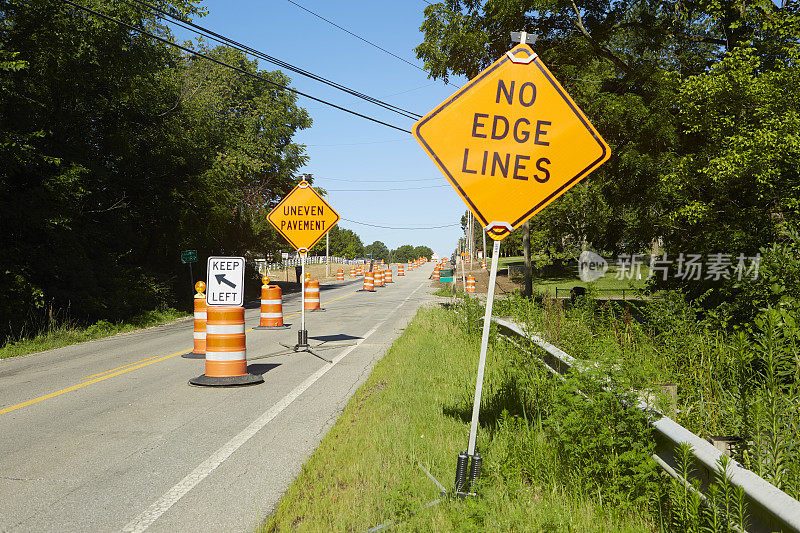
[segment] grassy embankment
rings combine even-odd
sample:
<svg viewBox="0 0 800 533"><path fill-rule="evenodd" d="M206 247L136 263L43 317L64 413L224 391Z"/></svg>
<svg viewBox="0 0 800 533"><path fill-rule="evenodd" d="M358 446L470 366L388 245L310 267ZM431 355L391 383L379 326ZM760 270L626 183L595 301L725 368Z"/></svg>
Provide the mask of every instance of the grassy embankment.
<svg viewBox="0 0 800 533"><path fill-rule="evenodd" d="M188 313L169 308L165 310L157 311L151 311L140 314L127 321L113 323L103 320L87 327L79 327L69 321L55 325L36 335L8 342L0 348L0 359L29 354L62 347L72 344L93 340L139 329L155 326L187 316Z"/></svg>
<svg viewBox="0 0 800 533"><path fill-rule="evenodd" d="M621 511L617 504L601 503L591 491L582 491L573 472L559 472L556 446L545 437L541 416L521 408L514 367L533 367L505 343L493 344L488 356L478 447L484 459L479 499L458 500L440 496L439 490L420 467L425 466L448 490L452 488L457 453L466 447L479 346L479 333L474 326L478 308L466 311L457 312L438 309L423 309L378 364L309 460L260 531L363 531L389 521L396 523L391 530L414 531L651 531L655 528L637 506ZM553 380L542 375L532 394L551 390ZM423 509L426 504L440 498L442 502Z"/></svg>

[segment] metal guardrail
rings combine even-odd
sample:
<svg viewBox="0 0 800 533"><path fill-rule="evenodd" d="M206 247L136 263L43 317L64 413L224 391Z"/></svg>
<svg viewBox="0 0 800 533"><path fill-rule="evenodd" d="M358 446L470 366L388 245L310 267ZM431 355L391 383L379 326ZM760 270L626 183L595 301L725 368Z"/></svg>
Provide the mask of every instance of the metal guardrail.
<svg viewBox="0 0 800 533"><path fill-rule="evenodd" d="M731 483L743 489L748 512L748 531L758 532L789 531L800 532L800 503L790 496L732 459L727 471ZM655 430L656 450L653 457L668 474L677 479L681 479L678 473L678 447L685 442L692 447L696 470L694 478L699 481L701 494L706 491L716 472L719 459L723 454L711 444L664 415L652 410L643 399L636 407L642 410L657 414L659 418L650 423ZM567 374L580 364L577 360L535 334L526 333L520 325L511 321L493 317L492 321L496 323L504 333L527 339L545 351L545 355L542 359L552 370L560 374Z"/></svg>

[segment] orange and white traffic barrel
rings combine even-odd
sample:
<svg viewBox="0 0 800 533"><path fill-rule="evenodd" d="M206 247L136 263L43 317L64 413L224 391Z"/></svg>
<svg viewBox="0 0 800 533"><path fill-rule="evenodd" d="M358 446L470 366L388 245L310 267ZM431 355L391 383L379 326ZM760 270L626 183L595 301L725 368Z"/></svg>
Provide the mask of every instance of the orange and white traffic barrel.
<svg viewBox="0 0 800 533"><path fill-rule="evenodd" d="M363 287L360 291L375 292L374 285L374 278L372 272L368 272L365 274Z"/></svg>
<svg viewBox="0 0 800 533"><path fill-rule="evenodd" d="M402 264L398 264L398 277L404 276L404 267Z"/></svg>
<svg viewBox="0 0 800 533"><path fill-rule="evenodd" d="M474 277L472 274L468 274L466 278L466 292L469 293L475 293L476 291L476 282Z"/></svg>
<svg viewBox="0 0 800 533"><path fill-rule="evenodd" d="M207 344L205 362L205 373L199 377L191 379L189 383L195 385L218 386L244 385L264 382L262 376L247 373L245 326L244 321L244 307L216 306L207 306Z"/></svg>
<svg viewBox="0 0 800 533"><path fill-rule="evenodd" d="M182 355L183 358L196 359L201 359L205 357L206 349L206 328L207 316L206 307L207 307L205 293L206 285L204 281L199 281L194 285L197 292L194 296L194 316L193 339L193 351Z"/></svg>
<svg viewBox="0 0 800 533"><path fill-rule="evenodd" d="M386 283L393 283L393 281L392 277L393 277L392 271L390 268L386 269L384 275L384 279Z"/></svg>
<svg viewBox="0 0 800 533"><path fill-rule="evenodd" d="M344 281L344 273L342 268L339 268L337 272L337 281Z"/></svg>
<svg viewBox="0 0 800 533"><path fill-rule="evenodd" d="M384 273L382 269L378 268L378 269L374 271L375 280L374 283L375 287L384 287L385 285L384 277Z"/></svg>
<svg viewBox="0 0 800 533"><path fill-rule="evenodd" d="M487 269L485 260L482 260L481 263L481 267L484 271L485 270Z"/></svg>
<svg viewBox="0 0 800 533"><path fill-rule="evenodd" d="M269 285L269 278L265 276L262 278L263 284L261 288L260 313L260 317L259 326L252 328L256 330L271 329L285 329L290 326L283 324L282 301L282 293L281 288L277 285Z"/></svg>
<svg viewBox="0 0 800 533"><path fill-rule="evenodd" d="M350 278L355 278L356 276L356 269L355 267L351 267L350 270Z"/></svg>
<svg viewBox="0 0 800 533"><path fill-rule="evenodd" d="M319 281L315 279L308 279L305 285L304 294L304 310L309 311L322 310L320 303L320 294Z"/></svg>
<svg viewBox="0 0 800 533"><path fill-rule="evenodd" d="M363 270L361 265L359 264L356 269L356 275L360 277L361 276L363 275Z"/></svg>

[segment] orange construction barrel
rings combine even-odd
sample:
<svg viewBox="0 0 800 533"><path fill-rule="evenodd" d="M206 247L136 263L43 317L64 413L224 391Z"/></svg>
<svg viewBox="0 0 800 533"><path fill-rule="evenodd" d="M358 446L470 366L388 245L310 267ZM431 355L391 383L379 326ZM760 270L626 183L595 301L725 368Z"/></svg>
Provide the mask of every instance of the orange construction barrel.
<svg viewBox="0 0 800 533"><path fill-rule="evenodd" d="M468 274L466 278L466 292L469 293L475 293L476 291L476 282L474 277L472 274Z"/></svg>
<svg viewBox="0 0 800 533"><path fill-rule="evenodd" d="M319 281L315 279L308 279L305 285L304 294L304 309L307 311L313 311L322 310L320 303L320 294Z"/></svg>
<svg viewBox="0 0 800 533"><path fill-rule="evenodd" d="M367 272L364 278L364 282L363 287L360 291L375 292L374 285L374 278L372 272Z"/></svg>
<svg viewBox="0 0 800 533"><path fill-rule="evenodd" d="M205 374L190 380L189 384L208 386L226 386L254 384L263 382L262 376L247 373L245 326L244 321L244 308L229 306L207 306L207 341L205 367Z"/></svg>
<svg viewBox="0 0 800 533"><path fill-rule="evenodd" d="M194 297L194 317L193 340L193 351L182 355L183 358L196 359L201 359L205 357L206 349L206 323L207 319L206 306L207 308L205 292L206 284L202 281L198 281L195 285L196 293Z"/></svg>
<svg viewBox="0 0 800 533"><path fill-rule="evenodd" d="M264 277L265 281L261 289L260 312L260 318L259 325L253 328L254 330L275 329L285 329L290 326L283 323L282 303L282 293L281 288L277 285L269 285L269 278Z"/></svg>

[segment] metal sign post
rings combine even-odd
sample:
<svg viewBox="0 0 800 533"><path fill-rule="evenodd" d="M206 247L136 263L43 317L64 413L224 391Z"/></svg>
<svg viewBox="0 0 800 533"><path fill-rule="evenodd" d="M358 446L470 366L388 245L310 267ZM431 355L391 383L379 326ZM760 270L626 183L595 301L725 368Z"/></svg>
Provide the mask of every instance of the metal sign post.
<svg viewBox="0 0 800 533"><path fill-rule="evenodd" d="M298 334L298 346L307 345L307 332L305 324L305 287L306 283L305 272L305 262L306 254L300 254L301 262L301 304L301 328Z"/></svg>
<svg viewBox="0 0 800 533"><path fill-rule="evenodd" d="M500 240L495 240L493 244L493 260L491 266L490 275L483 326L479 360L471 422L467 453L471 457L475 455L475 451L479 413L481 401L484 374L492 312L498 261L496 259L499 253L500 244Z"/></svg>

